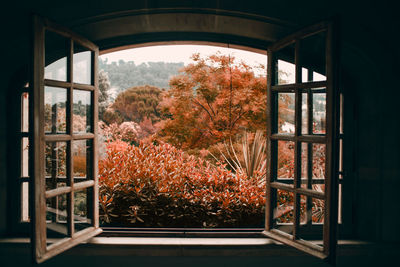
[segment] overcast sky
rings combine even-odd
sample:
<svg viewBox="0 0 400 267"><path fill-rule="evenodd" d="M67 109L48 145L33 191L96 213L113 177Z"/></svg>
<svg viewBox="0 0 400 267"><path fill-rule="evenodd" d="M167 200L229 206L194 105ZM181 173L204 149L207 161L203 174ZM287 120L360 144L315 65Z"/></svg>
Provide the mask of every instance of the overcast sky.
<svg viewBox="0 0 400 267"><path fill-rule="evenodd" d="M242 60L247 64L251 66L256 66L261 63L266 65L267 61L266 55L246 51L237 49L228 48L203 45L163 45L161 46L154 46L129 49L101 55L102 60L108 59L109 63L114 61L117 62L121 59L125 61L134 61L136 65L138 65L144 62L156 62L160 61L167 62L182 62L186 65L192 62L190 58L193 53L199 53L206 56L213 54L219 51L223 54L229 55L229 53L237 59Z"/></svg>

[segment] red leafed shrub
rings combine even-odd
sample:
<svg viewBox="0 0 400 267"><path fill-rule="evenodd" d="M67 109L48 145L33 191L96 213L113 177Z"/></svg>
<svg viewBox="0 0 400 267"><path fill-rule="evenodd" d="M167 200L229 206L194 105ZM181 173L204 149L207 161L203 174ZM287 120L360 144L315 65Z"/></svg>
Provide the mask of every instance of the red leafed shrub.
<svg viewBox="0 0 400 267"><path fill-rule="evenodd" d="M257 185L256 179L248 179L245 175L235 174L220 165L215 166L206 161L186 154L182 151L168 144L163 143L158 145L143 142L138 146L134 146L121 141L108 142L106 156L99 162L100 204L100 217L103 224L123 226L148 227L203 227L212 228L227 227L262 227L264 215L265 195L264 187Z"/></svg>

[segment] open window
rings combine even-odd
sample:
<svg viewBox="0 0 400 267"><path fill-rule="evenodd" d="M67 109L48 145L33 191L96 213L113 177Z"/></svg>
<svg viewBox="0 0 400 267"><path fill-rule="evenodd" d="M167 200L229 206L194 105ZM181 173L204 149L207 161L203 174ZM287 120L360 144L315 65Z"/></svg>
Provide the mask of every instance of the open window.
<svg viewBox="0 0 400 267"><path fill-rule="evenodd" d="M266 224L265 235L318 257L334 259L336 243L337 213L338 209L337 198L338 174L337 170L338 136L337 109L339 93L336 87L334 33L333 24L329 22L324 22L302 30L275 43L268 50L268 91L267 102L268 118L267 183ZM279 59L287 59L294 62L293 69L288 71L294 72L295 80L284 83L277 75L281 71L283 62ZM294 166L294 172L290 175L282 175L280 169L282 164L290 164ZM318 233L309 234L307 230L314 222L318 222L322 227ZM289 121L294 121L294 132L285 130L281 125ZM291 156L285 163L281 162L281 155L285 151L291 151ZM289 214L282 211L286 209L291 210ZM279 204L285 202L284 206Z"/></svg>
<svg viewBox="0 0 400 267"><path fill-rule="evenodd" d="M32 81L31 79L32 93L29 99L32 110L30 127L31 137L30 177L34 179L32 186L32 244L34 259L39 263L57 254L98 234L102 231L99 227L98 218L97 143L97 69L98 47L85 39L36 15L33 19L34 31Z"/></svg>
<svg viewBox="0 0 400 267"><path fill-rule="evenodd" d="M331 23L322 23L290 36L270 47L268 51L268 93L267 97L268 125L268 148L267 152L268 166L266 189L267 194L265 235L321 258L334 258L336 242L337 208L337 136L336 109L338 93L335 89L333 55L333 29ZM36 262L42 262L100 233L99 223L98 162L98 110L98 88L97 73L99 48L89 41L43 18L34 17L33 65L29 99L30 113L29 138L29 177L33 178L31 185L31 212L33 256ZM280 149L286 149L287 154L293 152L292 163L294 167L293 175L279 176L279 157ZM288 70L279 70L281 62L278 58L294 63L295 80L284 85L277 75ZM310 235L306 230L313 226L313 220L317 216L321 235ZM294 125L294 131L285 132L285 119L292 115L290 125ZM285 207L277 207L278 198L284 198ZM324 168L314 171L317 160L319 165ZM322 245L309 240L322 239Z"/></svg>

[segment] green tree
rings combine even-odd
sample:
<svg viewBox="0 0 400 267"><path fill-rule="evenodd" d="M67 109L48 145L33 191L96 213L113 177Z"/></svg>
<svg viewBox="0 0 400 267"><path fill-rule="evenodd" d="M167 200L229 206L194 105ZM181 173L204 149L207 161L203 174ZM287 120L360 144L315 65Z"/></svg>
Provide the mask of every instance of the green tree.
<svg viewBox="0 0 400 267"><path fill-rule="evenodd" d="M157 87L146 85L144 86L139 86L130 88L125 91L120 93L116 98L114 103L110 106L114 111L119 114L124 121L133 121L139 123L145 120L145 118L149 118L152 123L160 121L160 113L158 109L158 105L162 98L162 90Z"/></svg>

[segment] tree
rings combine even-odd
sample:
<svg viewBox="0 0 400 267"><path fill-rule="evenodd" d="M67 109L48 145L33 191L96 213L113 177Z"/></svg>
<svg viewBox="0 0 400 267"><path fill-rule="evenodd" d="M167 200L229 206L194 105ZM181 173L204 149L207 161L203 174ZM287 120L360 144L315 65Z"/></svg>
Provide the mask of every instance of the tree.
<svg viewBox="0 0 400 267"><path fill-rule="evenodd" d="M266 116L265 112L266 102L266 77L259 77L255 75L251 67L242 62L236 62L234 57L216 54L202 59L198 53L192 56L194 63L183 68L180 74L170 79L170 89L164 93L164 97L160 107L162 113L167 119L160 123L160 129L159 136L167 142L184 149L203 148L208 148L209 146L233 137L243 129L254 132L258 129L265 130Z"/></svg>
<svg viewBox="0 0 400 267"><path fill-rule="evenodd" d="M157 87L147 85L143 86L139 86L130 88L125 91L120 93L116 98L114 103L111 106L112 109L122 117L123 121L133 121L137 123L141 122L146 118L150 119L153 123L160 121L160 113L158 109L158 105L162 98L162 90Z"/></svg>
<svg viewBox="0 0 400 267"><path fill-rule="evenodd" d="M99 118L102 119L105 111L106 111L107 107L109 104L109 91L111 87L108 75L108 73L103 70L100 70L99 73L98 77L99 85L99 92L98 101L99 107L98 105L99 113Z"/></svg>

